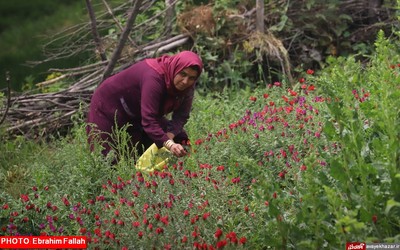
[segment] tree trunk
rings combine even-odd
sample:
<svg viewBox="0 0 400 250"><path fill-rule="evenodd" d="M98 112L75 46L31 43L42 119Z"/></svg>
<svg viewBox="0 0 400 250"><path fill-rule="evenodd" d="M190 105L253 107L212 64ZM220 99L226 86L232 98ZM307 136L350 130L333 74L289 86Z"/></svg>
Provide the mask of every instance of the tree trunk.
<svg viewBox="0 0 400 250"><path fill-rule="evenodd" d="M379 18L379 8L380 10L383 3L383 0L369 0L368 5L368 20L369 24L372 24L378 22L376 21L380 21Z"/></svg>
<svg viewBox="0 0 400 250"><path fill-rule="evenodd" d="M166 9L165 22L165 33L167 36L171 33L172 29L172 25L175 14L175 7L176 1L174 0L165 0Z"/></svg>
<svg viewBox="0 0 400 250"><path fill-rule="evenodd" d="M256 0L256 30L261 33L264 33L264 0Z"/></svg>

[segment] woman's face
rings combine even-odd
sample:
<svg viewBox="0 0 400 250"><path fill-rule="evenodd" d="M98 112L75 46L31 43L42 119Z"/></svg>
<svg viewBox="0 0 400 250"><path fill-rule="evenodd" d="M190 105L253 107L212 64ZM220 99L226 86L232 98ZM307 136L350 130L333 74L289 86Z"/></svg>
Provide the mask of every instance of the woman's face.
<svg viewBox="0 0 400 250"><path fill-rule="evenodd" d="M197 70L190 68L186 68L181 71L175 76L173 81L174 85L177 90L182 91L192 86L195 82L198 76L198 74Z"/></svg>

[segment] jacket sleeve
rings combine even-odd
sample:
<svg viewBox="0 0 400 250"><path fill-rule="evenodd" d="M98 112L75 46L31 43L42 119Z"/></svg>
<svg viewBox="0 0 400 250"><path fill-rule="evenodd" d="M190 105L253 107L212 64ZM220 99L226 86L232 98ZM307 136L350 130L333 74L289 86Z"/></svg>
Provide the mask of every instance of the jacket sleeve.
<svg viewBox="0 0 400 250"><path fill-rule="evenodd" d="M141 97L141 116L142 118L141 123L143 128L145 132L149 137L159 148L163 146L163 143L169 139L166 133L163 129L163 116L160 112L160 106L165 94L165 83L161 77L151 76L147 76L142 80Z"/></svg>
<svg viewBox="0 0 400 250"><path fill-rule="evenodd" d="M190 116L192 105L194 93L194 87L190 92L186 94L182 101L181 105L177 109L173 111L172 118L168 125L168 132L175 134L173 135L177 135L183 131L183 127L187 122Z"/></svg>

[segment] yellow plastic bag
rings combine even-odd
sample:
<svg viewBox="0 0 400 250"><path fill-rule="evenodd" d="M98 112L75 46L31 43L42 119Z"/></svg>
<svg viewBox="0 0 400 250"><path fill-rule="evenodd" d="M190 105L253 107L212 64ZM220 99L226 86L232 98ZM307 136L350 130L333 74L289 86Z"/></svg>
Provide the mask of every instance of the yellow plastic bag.
<svg viewBox="0 0 400 250"><path fill-rule="evenodd" d="M143 154L138 160L136 164L136 169L140 170L139 171L148 173L152 172L156 170L162 170L164 166L168 163L170 152L167 148L163 147L159 149L158 148L154 142Z"/></svg>

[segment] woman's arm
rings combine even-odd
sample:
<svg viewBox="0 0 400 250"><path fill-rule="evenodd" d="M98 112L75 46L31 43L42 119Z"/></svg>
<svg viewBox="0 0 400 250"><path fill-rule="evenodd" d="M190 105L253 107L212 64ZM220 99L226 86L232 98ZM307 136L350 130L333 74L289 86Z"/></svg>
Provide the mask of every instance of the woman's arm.
<svg viewBox="0 0 400 250"><path fill-rule="evenodd" d="M143 80L141 91L141 113L142 121L141 119L142 126L145 132L149 137L159 148L163 146L164 142L170 139L164 131L163 128L163 116L160 112L160 108L165 94L165 85L162 78L159 76L150 76Z"/></svg>
<svg viewBox="0 0 400 250"><path fill-rule="evenodd" d="M194 91L194 90L190 92L184 97L184 98L181 104L177 109L173 111L172 118L168 125L168 132L173 133L171 134L176 135L182 132L184 127L188 120L189 119L192 106Z"/></svg>

